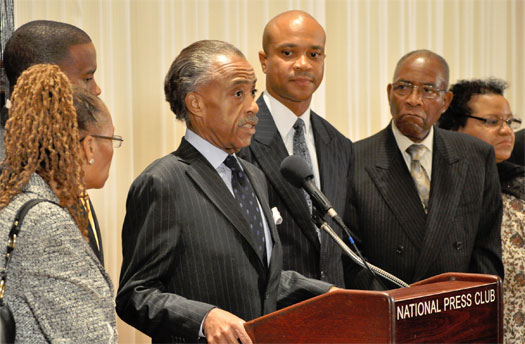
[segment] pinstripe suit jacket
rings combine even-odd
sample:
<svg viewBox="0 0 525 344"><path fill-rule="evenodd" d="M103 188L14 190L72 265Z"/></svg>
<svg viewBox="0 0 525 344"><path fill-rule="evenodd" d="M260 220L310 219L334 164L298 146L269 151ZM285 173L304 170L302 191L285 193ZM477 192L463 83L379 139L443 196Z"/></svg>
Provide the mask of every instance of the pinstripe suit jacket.
<svg viewBox="0 0 525 344"><path fill-rule="evenodd" d="M259 109L258 115L259 121L256 127L256 132L249 147L242 150L240 156L253 163L261 169L266 176L269 188L270 207L278 207L284 222L277 227L283 246L284 268L297 271L305 276L326 281L344 288L344 275L341 256L342 252L340 248L326 233L322 232L322 246L310 218L310 213L302 190L293 186L284 179L280 172L280 165L283 159L289 155L284 144L269 110L261 95L257 102ZM333 204L334 208L341 216L344 212L346 207L347 195L352 176L353 152L352 142L344 136L325 120L311 111L311 122L313 130L321 182L321 190ZM329 225L341 236L341 229L329 219Z"/></svg>
<svg viewBox="0 0 525 344"><path fill-rule="evenodd" d="M468 135L435 128L429 211L425 214L412 179L389 125L379 133L356 143L356 171L353 187L351 212L349 218L362 241L363 254L374 264L410 283L444 272L469 272L495 274L503 277L501 254L500 227L502 212L501 194L493 149L485 143ZM369 288L365 278L358 278L351 286L357 288Z"/></svg>
<svg viewBox="0 0 525 344"><path fill-rule="evenodd" d="M268 204L266 187L263 174L249 162L242 165L251 181L269 224L274 244L269 267L265 267L258 254L247 223L238 204L217 172L193 146L184 139L177 151L154 162L135 180L129 192L127 203L127 211L122 232L123 250L123 262L117 299L117 312L122 319L153 338L153 342L196 341L202 320L209 310L216 306L228 311L246 320L250 320L273 311L280 307L326 292L330 286L323 282L307 279L294 272L282 272L282 250Z"/></svg>

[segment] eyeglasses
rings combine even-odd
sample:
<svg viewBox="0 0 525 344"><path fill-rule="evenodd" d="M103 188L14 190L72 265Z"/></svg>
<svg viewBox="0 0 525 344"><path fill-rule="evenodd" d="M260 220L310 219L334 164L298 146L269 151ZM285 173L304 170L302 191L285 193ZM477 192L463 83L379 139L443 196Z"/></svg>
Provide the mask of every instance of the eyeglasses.
<svg viewBox="0 0 525 344"><path fill-rule="evenodd" d="M522 122L521 119L517 118L511 118L506 120L502 118L498 117L489 118L485 118L469 115L464 115L464 117L466 117L476 119L482 121L485 126L489 128L498 128L502 126L505 122L511 129L515 130L519 128L520 128Z"/></svg>
<svg viewBox="0 0 525 344"><path fill-rule="evenodd" d="M112 136L94 135L89 135L96 138L99 138L112 140L114 149L115 148L120 148L124 140L121 136L117 135ZM86 138L84 137L80 139L80 143L81 142Z"/></svg>
<svg viewBox="0 0 525 344"><path fill-rule="evenodd" d="M414 89L418 89L418 94L425 99L434 99L438 98L441 92L446 92L446 89L439 89L431 85L422 85L418 86L408 82L401 82L403 81L392 84L394 93L401 97L405 97L411 95Z"/></svg>

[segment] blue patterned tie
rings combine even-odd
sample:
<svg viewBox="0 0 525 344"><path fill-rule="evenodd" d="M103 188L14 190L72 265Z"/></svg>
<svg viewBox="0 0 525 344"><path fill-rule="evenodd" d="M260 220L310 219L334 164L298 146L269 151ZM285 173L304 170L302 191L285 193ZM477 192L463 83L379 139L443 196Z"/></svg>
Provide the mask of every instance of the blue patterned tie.
<svg viewBox="0 0 525 344"><path fill-rule="evenodd" d="M420 160L426 152L426 146L413 144L407 148L407 152L411 157L411 167L410 172L414 181L420 198L426 214L428 212L428 208L430 185L430 180L427 173L422 165L421 166Z"/></svg>
<svg viewBox="0 0 525 344"><path fill-rule="evenodd" d="M295 131L293 139L293 154L302 157L306 162L310 168L313 173L312 162L305 138L305 125L304 121L300 118L298 118L295 123L293 127ZM311 215L312 211L312 204L311 199L308 193L303 190L308 207ZM315 227L319 239L321 242L321 233L319 228Z"/></svg>
<svg viewBox="0 0 525 344"><path fill-rule="evenodd" d="M242 212L249 225L252 232L252 235L258 249L258 253L265 264L267 263L266 250L266 242L262 217L254 190L249 180L240 166L237 160L233 155L229 155L224 161L225 165L231 169L232 173L232 186L236 200L238 201Z"/></svg>
<svg viewBox="0 0 525 344"><path fill-rule="evenodd" d="M295 131L293 139L293 154L302 157L306 162L312 171L312 164L310 156L307 145L305 139L305 126L304 121L300 118L298 118L293 127ZM310 213L312 213L312 203L309 195L303 190Z"/></svg>

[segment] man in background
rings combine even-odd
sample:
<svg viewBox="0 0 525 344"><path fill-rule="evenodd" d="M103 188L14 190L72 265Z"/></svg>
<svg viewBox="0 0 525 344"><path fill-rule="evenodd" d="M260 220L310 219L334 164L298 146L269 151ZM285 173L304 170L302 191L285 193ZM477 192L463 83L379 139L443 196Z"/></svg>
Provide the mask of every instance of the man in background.
<svg viewBox="0 0 525 344"><path fill-rule="evenodd" d="M348 213L348 220L362 241L361 250L371 263L395 275L409 284L444 272L465 272L493 274L503 277L501 254L500 228L502 213L501 194L493 147L468 135L439 129L433 126L450 103L453 96L448 90L449 74L448 64L442 57L428 50L417 50L404 55L397 64L392 82L387 88L392 120L388 127L376 134L355 144L356 158L356 172L351 193L352 201L352 211ZM350 281L349 286L356 288L370 288L370 281L363 276Z"/></svg>
<svg viewBox="0 0 525 344"><path fill-rule="evenodd" d="M268 22L263 32L263 50L258 53L263 71L266 75L266 90L257 101L259 108L256 132L250 146L241 151L241 156L252 162L264 172L269 186L270 207L277 207L282 217L282 223L277 226L283 246L284 269L294 270L308 277L325 281L344 287L344 276L342 260L342 251L328 234L318 229L311 221L312 205L310 197L284 179L279 170L282 160L290 155L298 155L304 158L312 169L316 186L325 194L340 215L344 212L352 175L353 157L352 143L325 120L310 109L313 94L322 82L324 69L326 35L321 25L308 13L295 10L282 13ZM329 225L342 237L342 230L329 219Z"/></svg>
<svg viewBox="0 0 525 344"><path fill-rule="evenodd" d="M10 93L12 93L17 80L23 71L35 64L46 63L57 64L70 80L72 85L78 86L86 89L91 93L98 96L101 91L94 79L94 75L97 68L95 48L88 34L79 28L69 24L54 21L38 20L26 23L14 31L7 43L4 51L3 60L5 70L9 83ZM104 265L102 240L98 223L92 204L88 199L86 208L91 214L88 232L89 244L103 265ZM5 124L8 118L8 110L4 107L1 113L0 138L0 162L4 156L3 138Z"/></svg>

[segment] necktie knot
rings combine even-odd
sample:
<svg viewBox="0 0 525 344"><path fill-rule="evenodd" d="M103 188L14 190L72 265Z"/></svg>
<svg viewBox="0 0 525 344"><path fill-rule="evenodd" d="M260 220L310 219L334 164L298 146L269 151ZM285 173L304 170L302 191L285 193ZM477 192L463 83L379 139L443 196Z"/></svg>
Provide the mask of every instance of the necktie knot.
<svg viewBox="0 0 525 344"><path fill-rule="evenodd" d="M232 171L232 175L233 175L238 179L242 186L245 183L244 174L237 159L232 155L227 155L229 156L225 159L224 164Z"/></svg>
<svg viewBox="0 0 525 344"><path fill-rule="evenodd" d="M296 132L298 135L302 135L304 131L305 125L304 121L300 118L298 118L294 124L293 127Z"/></svg>
<svg viewBox="0 0 525 344"><path fill-rule="evenodd" d="M416 144L412 144L412 145L408 147L406 151L410 155L412 160L415 161L420 161L426 151L426 147L423 145Z"/></svg>

